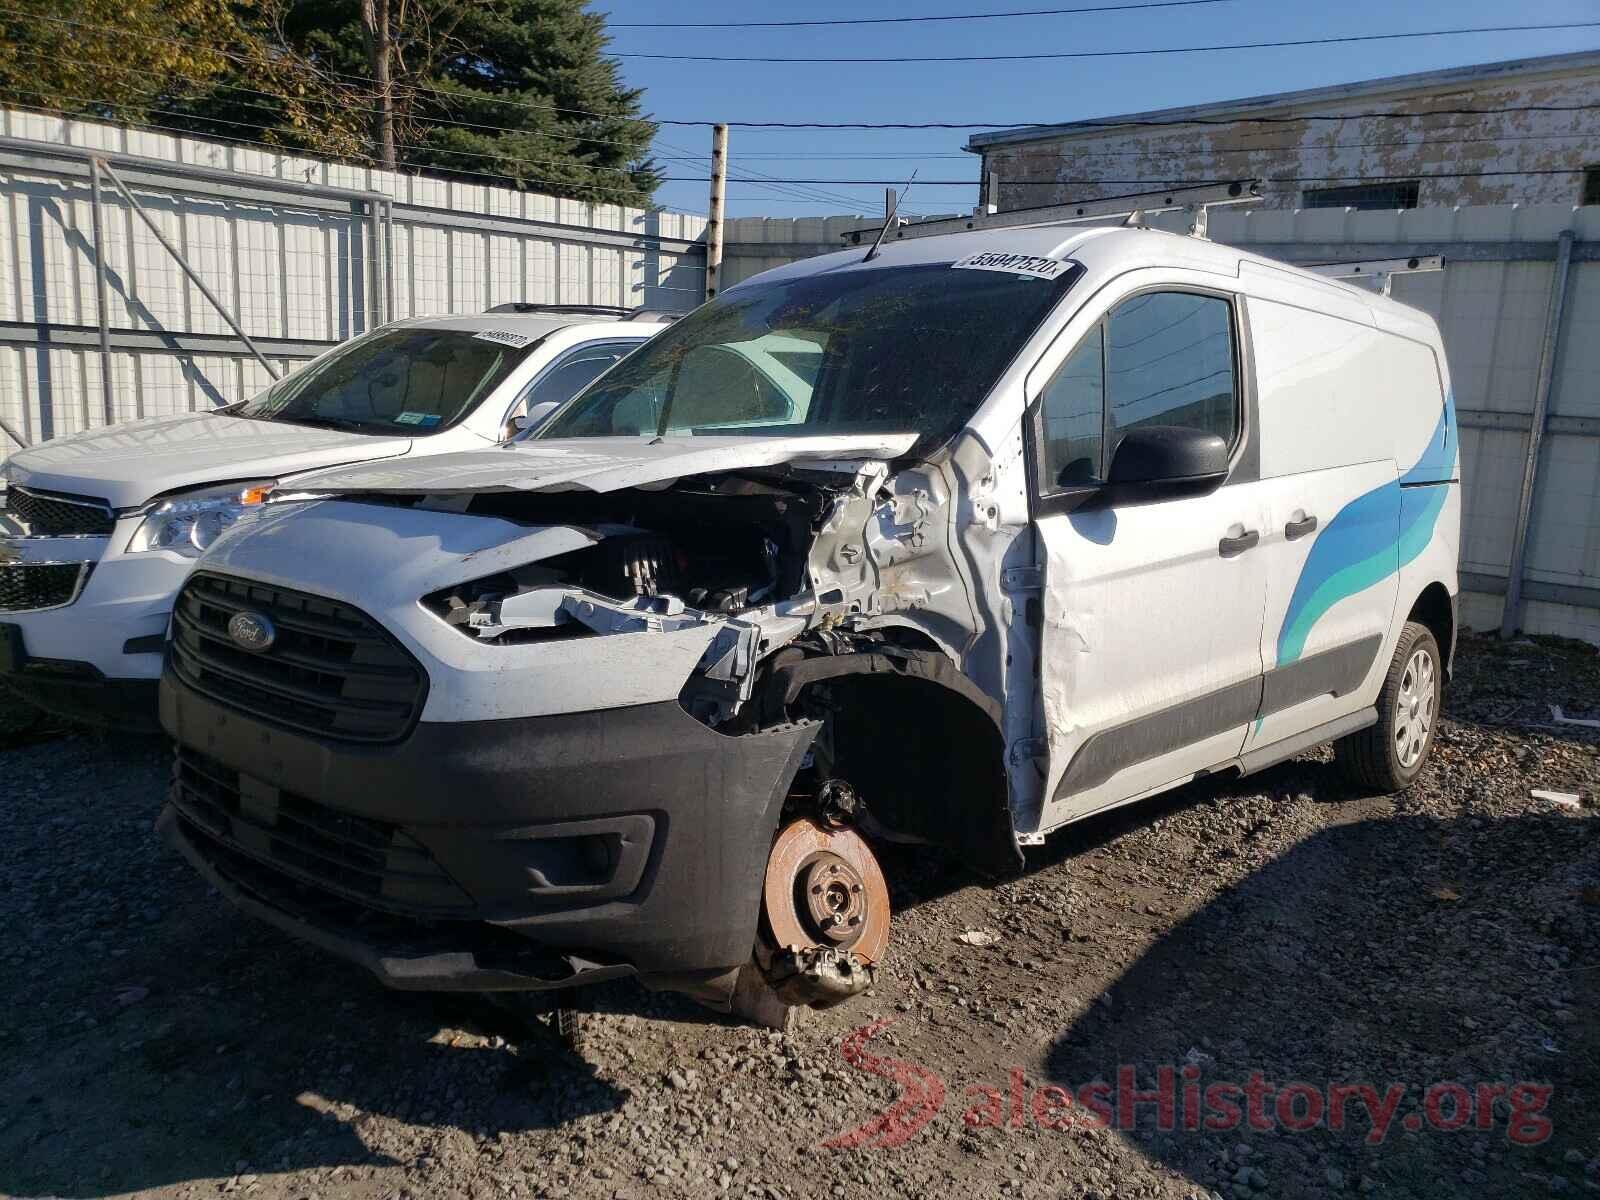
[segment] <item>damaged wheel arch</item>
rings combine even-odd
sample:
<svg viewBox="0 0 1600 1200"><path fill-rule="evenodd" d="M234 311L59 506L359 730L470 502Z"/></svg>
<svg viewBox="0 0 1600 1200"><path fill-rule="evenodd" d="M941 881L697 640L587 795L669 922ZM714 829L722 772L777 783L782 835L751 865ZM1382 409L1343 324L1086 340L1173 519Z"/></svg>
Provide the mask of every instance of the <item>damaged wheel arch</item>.
<svg viewBox="0 0 1600 1200"><path fill-rule="evenodd" d="M772 658L753 704L763 726L804 716L826 721L832 761L827 769L859 790L873 822L892 837L944 846L978 872L993 878L1014 873L1023 865L1011 818L1004 765L1002 713L1000 706L939 652L882 643L841 653L807 655L796 646Z"/></svg>

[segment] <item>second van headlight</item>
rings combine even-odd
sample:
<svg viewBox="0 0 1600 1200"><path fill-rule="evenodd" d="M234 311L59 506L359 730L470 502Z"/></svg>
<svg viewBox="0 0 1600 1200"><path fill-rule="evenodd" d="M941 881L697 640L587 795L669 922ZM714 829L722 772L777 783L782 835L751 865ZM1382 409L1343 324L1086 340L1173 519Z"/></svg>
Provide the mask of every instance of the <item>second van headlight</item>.
<svg viewBox="0 0 1600 1200"><path fill-rule="evenodd" d="M156 505L148 514L130 543L129 552L163 550L190 557L197 557L240 517L264 503L277 484L273 479L208 489L169 498Z"/></svg>

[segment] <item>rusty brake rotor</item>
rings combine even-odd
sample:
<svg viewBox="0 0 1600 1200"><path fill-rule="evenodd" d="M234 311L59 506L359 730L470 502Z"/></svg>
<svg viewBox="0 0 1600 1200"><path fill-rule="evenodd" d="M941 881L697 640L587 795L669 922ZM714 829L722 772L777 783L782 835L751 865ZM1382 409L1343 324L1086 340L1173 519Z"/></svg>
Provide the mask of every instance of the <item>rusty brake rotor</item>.
<svg viewBox="0 0 1600 1200"><path fill-rule="evenodd" d="M827 829L804 817L785 826L777 836L769 858L764 886L764 910L776 945L782 949L819 947L851 952L868 966L878 963L888 942L890 909L886 883L874 855L860 835L850 828Z"/></svg>

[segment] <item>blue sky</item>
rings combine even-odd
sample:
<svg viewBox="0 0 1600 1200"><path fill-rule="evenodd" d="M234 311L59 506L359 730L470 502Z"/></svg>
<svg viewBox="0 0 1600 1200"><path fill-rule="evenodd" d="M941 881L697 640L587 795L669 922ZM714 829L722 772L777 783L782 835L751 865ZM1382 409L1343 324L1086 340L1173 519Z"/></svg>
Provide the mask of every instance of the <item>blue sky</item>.
<svg viewBox="0 0 1600 1200"><path fill-rule="evenodd" d="M694 63L622 58L624 77L645 90L645 108L657 117L740 120L985 121L993 124L1090 118L1514 58L1600 48L1600 28L1426 38L1374 43L1166 56L1011 63L820 65ZM807 55L1011 54L1276 40L1475 26L1600 20L1595 0L1535 0L1512 6L1499 0L1399 3L1390 0L1347 0L1336 6L1290 0L1228 0L1196 7L931 24L776 30L613 29L611 52ZM905 179L916 168L923 179L977 179L977 158L962 152L963 131L735 130L731 132L730 170L793 178ZM1060 7L1115 0L868 0L766 5L713 0L594 0L592 8L620 22L854 18ZM789 216L882 211L884 185L808 185L800 191L730 184L729 215ZM669 175L704 175L711 134L707 128L663 126L656 146ZM904 204L906 213L950 212L972 207L977 188L917 186ZM665 208L704 212L706 184L669 181L656 196Z"/></svg>

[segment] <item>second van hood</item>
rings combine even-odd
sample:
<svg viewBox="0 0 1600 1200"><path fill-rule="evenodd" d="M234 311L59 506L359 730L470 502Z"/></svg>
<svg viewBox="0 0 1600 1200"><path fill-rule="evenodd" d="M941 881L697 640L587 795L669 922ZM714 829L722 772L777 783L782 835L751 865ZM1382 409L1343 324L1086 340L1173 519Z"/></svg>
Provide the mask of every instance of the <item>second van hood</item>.
<svg viewBox="0 0 1600 1200"><path fill-rule="evenodd" d="M399 462L372 463L321 473L298 483L305 491L329 494L378 493L451 493L569 491L605 492L667 482L690 476L807 461L893 459L906 454L919 436L911 433L796 436L733 436L580 438L509 443L493 449L455 453Z"/></svg>
<svg viewBox="0 0 1600 1200"><path fill-rule="evenodd" d="M14 454L9 461L11 479L18 485L103 499L116 509L135 508L158 496L191 487L248 479L274 477L363 460L389 458L408 453L412 439L369 435L281 422L240 418L218 413L189 413L130 422L52 440Z"/></svg>

